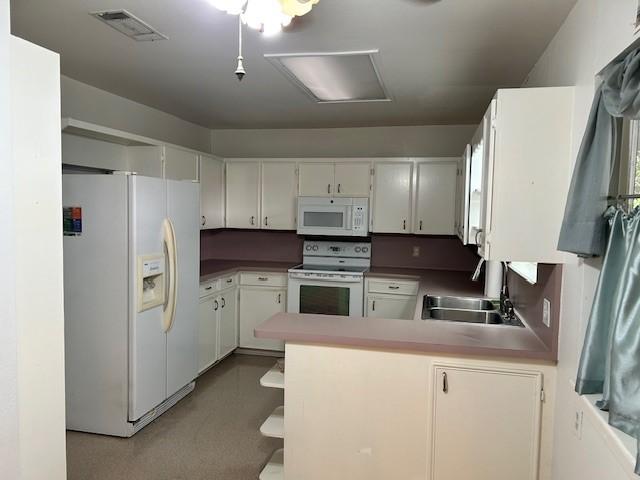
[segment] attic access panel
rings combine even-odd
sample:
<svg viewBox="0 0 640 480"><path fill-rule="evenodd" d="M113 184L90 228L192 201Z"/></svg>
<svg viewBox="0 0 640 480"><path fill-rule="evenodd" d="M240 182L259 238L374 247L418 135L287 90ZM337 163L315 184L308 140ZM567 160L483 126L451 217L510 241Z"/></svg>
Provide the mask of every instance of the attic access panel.
<svg viewBox="0 0 640 480"><path fill-rule="evenodd" d="M265 58L283 73L286 77L300 88L315 101L320 103L377 102L382 101L391 101L375 64L373 55L379 52L376 50L356 52L312 53L288 54L266 54Z"/></svg>

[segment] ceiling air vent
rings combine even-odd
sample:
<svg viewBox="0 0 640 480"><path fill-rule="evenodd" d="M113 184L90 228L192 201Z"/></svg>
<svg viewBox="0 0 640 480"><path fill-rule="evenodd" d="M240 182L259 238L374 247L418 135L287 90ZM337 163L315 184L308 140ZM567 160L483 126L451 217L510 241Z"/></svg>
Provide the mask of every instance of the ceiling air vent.
<svg viewBox="0 0 640 480"><path fill-rule="evenodd" d="M323 53L269 54L264 56L269 61L316 102L321 103L372 102L391 101L374 62L374 56L378 53L377 49L367 51Z"/></svg>
<svg viewBox="0 0 640 480"><path fill-rule="evenodd" d="M125 10L117 10L93 12L90 14L126 36L138 41L151 41L168 39L168 37L159 32L149 25Z"/></svg>

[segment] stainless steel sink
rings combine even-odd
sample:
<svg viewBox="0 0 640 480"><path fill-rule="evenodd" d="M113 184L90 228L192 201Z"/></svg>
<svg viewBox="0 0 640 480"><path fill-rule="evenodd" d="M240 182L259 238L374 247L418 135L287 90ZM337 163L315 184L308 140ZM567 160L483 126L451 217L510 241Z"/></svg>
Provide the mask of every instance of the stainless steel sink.
<svg viewBox="0 0 640 480"><path fill-rule="evenodd" d="M509 319L502 314L494 303L489 300L470 297L434 296L425 295L423 302L422 320L435 320L478 324L497 325L524 326L518 318Z"/></svg>
<svg viewBox="0 0 640 480"><path fill-rule="evenodd" d="M485 324L496 324L494 325L504 324L505 322L499 312L495 311L468 310L456 309L432 308L427 310L427 316L422 315L424 320L443 320L468 323Z"/></svg>
<svg viewBox="0 0 640 480"><path fill-rule="evenodd" d="M463 310L470 310L491 311L496 310L496 306L489 300L469 297L443 296L425 296L424 301L424 308L437 308Z"/></svg>

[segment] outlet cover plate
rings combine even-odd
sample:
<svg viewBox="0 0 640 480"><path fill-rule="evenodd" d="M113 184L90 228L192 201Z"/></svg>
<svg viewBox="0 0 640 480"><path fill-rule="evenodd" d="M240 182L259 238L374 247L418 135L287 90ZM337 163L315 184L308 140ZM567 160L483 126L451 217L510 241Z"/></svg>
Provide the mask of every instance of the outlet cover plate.
<svg viewBox="0 0 640 480"><path fill-rule="evenodd" d="M543 323L545 326L550 327L551 318L551 305L549 300L545 298L543 301Z"/></svg>

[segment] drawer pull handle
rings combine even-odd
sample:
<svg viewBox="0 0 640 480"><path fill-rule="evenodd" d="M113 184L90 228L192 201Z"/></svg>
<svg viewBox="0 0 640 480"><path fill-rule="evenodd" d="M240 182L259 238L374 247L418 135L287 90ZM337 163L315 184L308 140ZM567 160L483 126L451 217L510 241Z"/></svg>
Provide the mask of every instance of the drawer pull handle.
<svg viewBox="0 0 640 480"><path fill-rule="evenodd" d="M258 280L261 281L268 281L268 277L258 277Z"/></svg>
<svg viewBox="0 0 640 480"><path fill-rule="evenodd" d="M445 394L448 393L449 389L447 373L443 371L442 375L442 379L443 383L442 386L442 390Z"/></svg>
<svg viewBox="0 0 640 480"><path fill-rule="evenodd" d="M215 300L214 303L214 311L217 311L219 307L219 304L217 300Z"/></svg>
<svg viewBox="0 0 640 480"><path fill-rule="evenodd" d="M387 288L394 290L398 290L400 288L399 286L391 285Z"/></svg>
<svg viewBox="0 0 640 480"><path fill-rule="evenodd" d="M281 294L278 294L277 299L277 303L280 304L281 304Z"/></svg>
<svg viewBox="0 0 640 480"><path fill-rule="evenodd" d="M221 299L221 308L225 308L226 304L226 302L223 296Z"/></svg>
<svg viewBox="0 0 640 480"><path fill-rule="evenodd" d="M206 224L206 217L204 216L202 216L201 223L202 226L205 226Z"/></svg>
<svg viewBox="0 0 640 480"><path fill-rule="evenodd" d="M212 289L214 287L211 286L209 286L204 289L207 290L207 291Z"/></svg>
<svg viewBox="0 0 640 480"><path fill-rule="evenodd" d="M403 230L406 230L406 220L407 219L403 220Z"/></svg>
<svg viewBox="0 0 640 480"><path fill-rule="evenodd" d="M420 220L419 225L419 230L422 231L423 229L423 222L424 221Z"/></svg>
<svg viewBox="0 0 640 480"><path fill-rule="evenodd" d="M341 184L339 183L337 187L337 192L340 193L341 193Z"/></svg>
<svg viewBox="0 0 640 480"><path fill-rule="evenodd" d="M226 280L226 283L231 283L234 281L232 280L234 279L230 278Z"/></svg>
<svg viewBox="0 0 640 480"><path fill-rule="evenodd" d="M266 215L264 218L264 225L267 226L268 226L268 218Z"/></svg>

